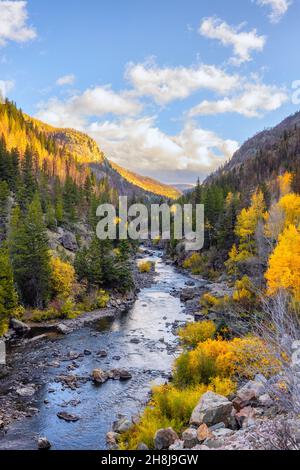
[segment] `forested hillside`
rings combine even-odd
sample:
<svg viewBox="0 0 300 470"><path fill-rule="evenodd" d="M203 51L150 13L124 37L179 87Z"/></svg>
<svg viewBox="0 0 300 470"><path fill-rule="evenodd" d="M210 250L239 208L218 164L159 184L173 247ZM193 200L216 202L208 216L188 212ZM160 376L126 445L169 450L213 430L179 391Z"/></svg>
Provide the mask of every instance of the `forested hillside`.
<svg viewBox="0 0 300 470"><path fill-rule="evenodd" d="M10 317L28 317L37 320L75 316L83 311L104 306L108 300L107 288L124 292L132 288L131 270L128 258L132 247L125 242L113 244L107 241L102 242L95 237L96 209L101 202L117 203L118 191L110 183L106 174L97 179L87 163L93 158L100 163L106 160L90 138L74 131L63 134L24 116L13 103L0 104L0 195L0 254L1 266L0 289L0 321L1 333L6 331Z"/></svg>
<svg viewBox="0 0 300 470"><path fill-rule="evenodd" d="M196 188L179 199L179 203L205 204L205 247L199 252L186 252L182 241L172 240L168 245L168 251L178 265L192 275L191 287L181 292L180 298L185 304L187 312L194 315L195 320L177 331L183 351L175 361L172 380L169 384L154 388L151 401L142 414L141 420L121 435L121 448L130 449L143 448L140 443L145 443L148 448L178 450L189 448L196 450L299 449L299 343L300 289L300 197L299 174L300 151L299 142L300 135L299 122L300 114L295 114L273 130L263 132L247 142L226 166L207 178L203 185L198 181Z"/></svg>

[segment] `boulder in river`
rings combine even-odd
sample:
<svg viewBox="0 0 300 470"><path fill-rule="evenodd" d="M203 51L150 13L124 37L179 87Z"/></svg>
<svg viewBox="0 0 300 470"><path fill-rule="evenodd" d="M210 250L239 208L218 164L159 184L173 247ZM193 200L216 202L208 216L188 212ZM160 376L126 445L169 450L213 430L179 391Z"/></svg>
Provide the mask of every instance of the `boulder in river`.
<svg viewBox="0 0 300 470"><path fill-rule="evenodd" d="M63 412L58 412L57 415L58 418L63 420L67 422L75 422L79 420L80 418L78 416L70 414L71 413Z"/></svg>
<svg viewBox="0 0 300 470"><path fill-rule="evenodd" d="M51 448L51 444L47 438L45 437L40 437L38 440L38 449L41 450L49 450Z"/></svg>
<svg viewBox="0 0 300 470"><path fill-rule="evenodd" d="M114 422L112 427L113 431L114 432L120 434L127 432L131 427L132 425L131 421L130 421L125 417L123 417L118 420Z"/></svg>
<svg viewBox="0 0 300 470"><path fill-rule="evenodd" d="M100 369L94 369L92 372L92 379L95 384L101 384L105 383L108 379L109 378L108 373L107 373Z"/></svg>
<svg viewBox="0 0 300 470"><path fill-rule="evenodd" d="M132 338L131 340L130 338L130 343L137 344L141 343L139 342L141 341L137 338Z"/></svg>
<svg viewBox="0 0 300 470"><path fill-rule="evenodd" d="M132 374L128 371L124 369L122 369L118 372L120 372L120 380L128 380L132 378Z"/></svg>
<svg viewBox="0 0 300 470"><path fill-rule="evenodd" d="M101 358L107 357L108 353L106 351L102 350L99 351L95 354L99 357L103 357Z"/></svg>

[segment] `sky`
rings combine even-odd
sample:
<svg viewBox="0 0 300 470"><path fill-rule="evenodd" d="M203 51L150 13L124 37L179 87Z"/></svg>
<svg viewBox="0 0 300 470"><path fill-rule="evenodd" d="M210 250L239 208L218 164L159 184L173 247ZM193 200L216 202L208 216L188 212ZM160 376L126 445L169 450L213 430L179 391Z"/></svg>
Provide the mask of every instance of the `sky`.
<svg viewBox="0 0 300 470"><path fill-rule="evenodd" d="M199 175L201 179L227 161L245 140L265 128L275 125L288 115L298 111L300 100L300 76L298 46L300 42L300 0L56 0L0 1L0 90L27 113L56 126L73 127L87 133L95 139L108 158L125 167L141 174L151 176L168 183L194 183Z"/></svg>

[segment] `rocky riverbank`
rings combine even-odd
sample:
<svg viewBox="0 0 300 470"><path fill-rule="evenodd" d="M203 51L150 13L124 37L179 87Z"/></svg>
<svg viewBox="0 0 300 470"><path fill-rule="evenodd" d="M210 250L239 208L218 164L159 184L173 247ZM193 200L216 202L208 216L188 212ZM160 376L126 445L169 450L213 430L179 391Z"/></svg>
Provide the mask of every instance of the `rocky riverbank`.
<svg viewBox="0 0 300 470"><path fill-rule="evenodd" d="M38 413L34 396L45 382L48 368L59 368L61 363L69 361L68 371L76 370L78 365L77 361L90 354L88 350L77 352L68 351L63 357L60 350L52 350L52 342L58 338L70 334L75 331L100 322L111 322L125 313L132 307L141 289L149 287L153 284L156 271L152 270L148 273L140 273L135 264L133 270L135 289L123 295L117 292L112 292L107 307L91 312L84 313L74 319L36 323L24 323L18 320L12 320L10 329L5 336L7 353L7 365L0 365L0 433L4 434L6 429L11 423L24 418L30 418ZM72 375L68 383L77 384L93 380L91 376L79 377ZM110 375L115 379L121 379L126 376L131 375L127 371L115 369ZM22 360L22 349L32 349L28 360ZM107 356L107 352L101 350L96 353L99 359ZM137 257L143 258L153 254L146 250ZM49 361L49 354L50 350L53 360Z"/></svg>
<svg viewBox="0 0 300 470"><path fill-rule="evenodd" d="M136 274L139 278L133 304L123 311L123 300L112 299L115 304L104 310L85 314L74 321L64 321L59 324L67 329L66 334L55 331L35 331L39 336L33 336L32 331L23 338L9 343L7 367L0 382L0 414L1 426L0 449L36 449L40 443L47 447L45 437L50 442L52 449L106 449L106 434L120 414L129 418L138 414L148 401L152 382L164 383L170 375L178 344L176 336L177 328L192 318L184 313L180 299L172 295L171 290L185 288L188 277L177 272L174 267L163 262L159 251L149 251L138 256L155 261L155 272Z"/></svg>
<svg viewBox="0 0 300 470"><path fill-rule="evenodd" d="M154 439L154 446L155 450L229 450L300 450L300 418L293 413L289 413L282 407L278 398L278 390L287 378L280 374L269 379L265 378L262 374L257 374L255 379L245 383L229 398L210 391L202 395L192 413L190 417L189 426L179 436L171 427L157 430ZM127 432L131 426L138 422L139 417L134 416L131 422L124 417L113 423L112 431L107 434L107 442L110 448L115 450L119 448L118 444L123 434ZM295 374L299 374L300 366L300 345L297 341L292 344L293 352L291 367ZM140 442L137 448L142 451L147 449L145 443Z"/></svg>

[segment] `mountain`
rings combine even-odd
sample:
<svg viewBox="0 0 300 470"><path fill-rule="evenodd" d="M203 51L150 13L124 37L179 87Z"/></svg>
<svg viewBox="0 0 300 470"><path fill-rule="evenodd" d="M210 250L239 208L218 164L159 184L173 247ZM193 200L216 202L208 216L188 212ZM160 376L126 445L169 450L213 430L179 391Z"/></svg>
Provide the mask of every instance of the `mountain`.
<svg viewBox="0 0 300 470"><path fill-rule="evenodd" d="M25 119L29 122L33 123L37 128L46 134L49 138L53 139L60 149L66 154L75 158L77 162L89 165L95 175L100 179L106 176L114 188L118 190L119 194L131 196L134 194L141 195L145 192L148 196L155 195L175 199L179 197L181 193L176 189L151 178L145 177L126 169L107 159L94 140L86 134L70 128L56 128L44 123L29 116L25 115Z"/></svg>
<svg viewBox="0 0 300 470"><path fill-rule="evenodd" d="M173 199L177 199L181 194L179 190L174 187L160 182L154 179L144 176L139 175L131 171L120 166L113 162L110 162L112 169L125 180L130 183L130 184L142 189L147 192Z"/></svg>
<svg viewBox="0 0 300 470"><path fill-rule="evenodd" d="M191 191L195 188L195 184L191 183L176 183L171 185L178 190L183 193Z"/></svg>
<svg viewBox="0 0 300 470"><path fill-rule="evenodd" d="M285 171L290 171L296 174L296 180L300 167L300 111L288 117L275 127L262 131L246 141L236 152L228 163L211 175L204 182L204 186L222 180L237 190L251 189L263 183L265 184L273 181L277 176Z"/></svg>
<svg viewBox="0 0 300 470"><path fill-rule="evenodd" d="M62 128L57 128L42 122L23 113L13 103L7 102L0 104L0 136L4 136L8 150L17 148L23 156L28 143L37 156L37 164L41 167L46 167L50 173L56 174L63 180L70 172L79 187L84 181L90 168L98 179L106 177L111 188L115 189L122 195L149 196L153 195L176 199L182 194L177 189L150 178L138 175L109 161L93 139L87 135L74 129Z"/></svg>

